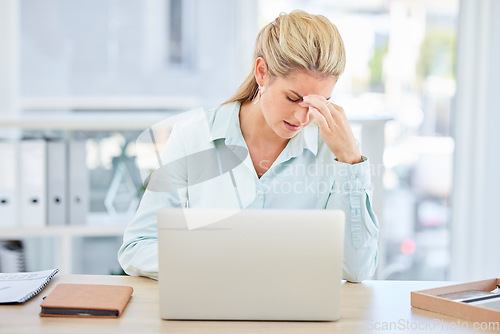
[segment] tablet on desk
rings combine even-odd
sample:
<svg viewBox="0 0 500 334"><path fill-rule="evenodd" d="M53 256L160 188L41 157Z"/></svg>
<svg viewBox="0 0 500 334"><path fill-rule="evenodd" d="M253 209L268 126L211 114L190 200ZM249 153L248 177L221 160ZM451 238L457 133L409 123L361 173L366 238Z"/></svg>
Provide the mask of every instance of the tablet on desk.
<svg viewBox="0 0 500 334"><path fill-rule="evenodd" d="M245 210L237 212L224 210L178 209L165 209L158 212L160 312L163 319L232 320L277 320L332 321L340 318L342 265L345 217L343 211L329 210ZM187 226L204 226L191 229Z"/></svg>

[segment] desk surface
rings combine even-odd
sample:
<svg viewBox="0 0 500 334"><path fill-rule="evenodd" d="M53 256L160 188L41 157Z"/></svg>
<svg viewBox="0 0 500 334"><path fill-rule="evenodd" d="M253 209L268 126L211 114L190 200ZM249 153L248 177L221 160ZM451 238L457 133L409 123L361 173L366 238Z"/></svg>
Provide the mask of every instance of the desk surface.
<svg viewBox="0 0 500 334"><path fill-rule="evenodd" d="M0 333L69 333L73 334L84 333L157 333L161 332L176 333L330 333L413 333L421 332L430 333L479 333L473 329L474 323L410 307L410 292L450 284L448 282L386 281L367 281L360 284L344 283L342 290L342 311L341 320L334 322L294 322L232 321L161 321L159 313L158 282L147 278L119 276L63 275L55 277L39 295L20 305L0 305ZM47 318L38 317L41 300L59 283L115 284L132 286L134 290L133 297L121 317L116 319Z"/></svg>

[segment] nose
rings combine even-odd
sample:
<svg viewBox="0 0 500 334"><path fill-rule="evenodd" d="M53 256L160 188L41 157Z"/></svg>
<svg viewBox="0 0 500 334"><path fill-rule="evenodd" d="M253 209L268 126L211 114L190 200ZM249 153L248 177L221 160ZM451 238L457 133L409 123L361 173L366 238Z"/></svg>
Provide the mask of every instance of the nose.
<svg viewBox="0 0 500 334"><path fill-rule="evenodd" d="M309 120L309 115L308 108L306 107L301 107L299 106L294 112L294 116L300 123L300 125L302 125L306 124Z"/></svg>

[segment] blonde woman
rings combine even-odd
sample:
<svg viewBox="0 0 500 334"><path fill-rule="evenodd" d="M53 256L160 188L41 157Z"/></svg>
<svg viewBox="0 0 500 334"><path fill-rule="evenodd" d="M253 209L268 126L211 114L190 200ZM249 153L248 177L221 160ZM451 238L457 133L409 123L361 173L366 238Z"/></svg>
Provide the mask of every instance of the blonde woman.
<svg viewBox="0 0 500 334"><path fill-rule="evenodd" d="M342 38L334 25L324 17L297 10L280 16L261 30L256 41L252 70L233 97L217 108L174 126L164 152L164 159L171 163L167 169L172 187L148 187L135 217L125 231L123 244L119 251L119 261L127 274L158 278L156 216L158 210L165 207L275 209L342 209L346 214L346 228L343 273L343 279L358 282L373 275L377 264L377 245L379 226L370 204L371 188L368 159L361 155L344 110L330 100L331 94L345 66L346 58ZM206 152L221 152L228 148L244 148L241 163L230 167L232 173L208 177Z"/></svg>

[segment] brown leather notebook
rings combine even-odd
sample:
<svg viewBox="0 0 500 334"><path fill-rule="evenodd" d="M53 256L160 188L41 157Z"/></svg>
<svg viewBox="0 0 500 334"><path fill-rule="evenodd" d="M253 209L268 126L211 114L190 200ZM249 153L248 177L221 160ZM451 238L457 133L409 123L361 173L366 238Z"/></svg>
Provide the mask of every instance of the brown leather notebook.
<svg viewBox="0 0 500 334"><path fill-rule="evenodd" d="M69 284L58 284L42 302L40 316L45 317L78 317L101 318L114 318L120 316L130 299L133 292L133 288L129 286L107 285Z"/></svg>

